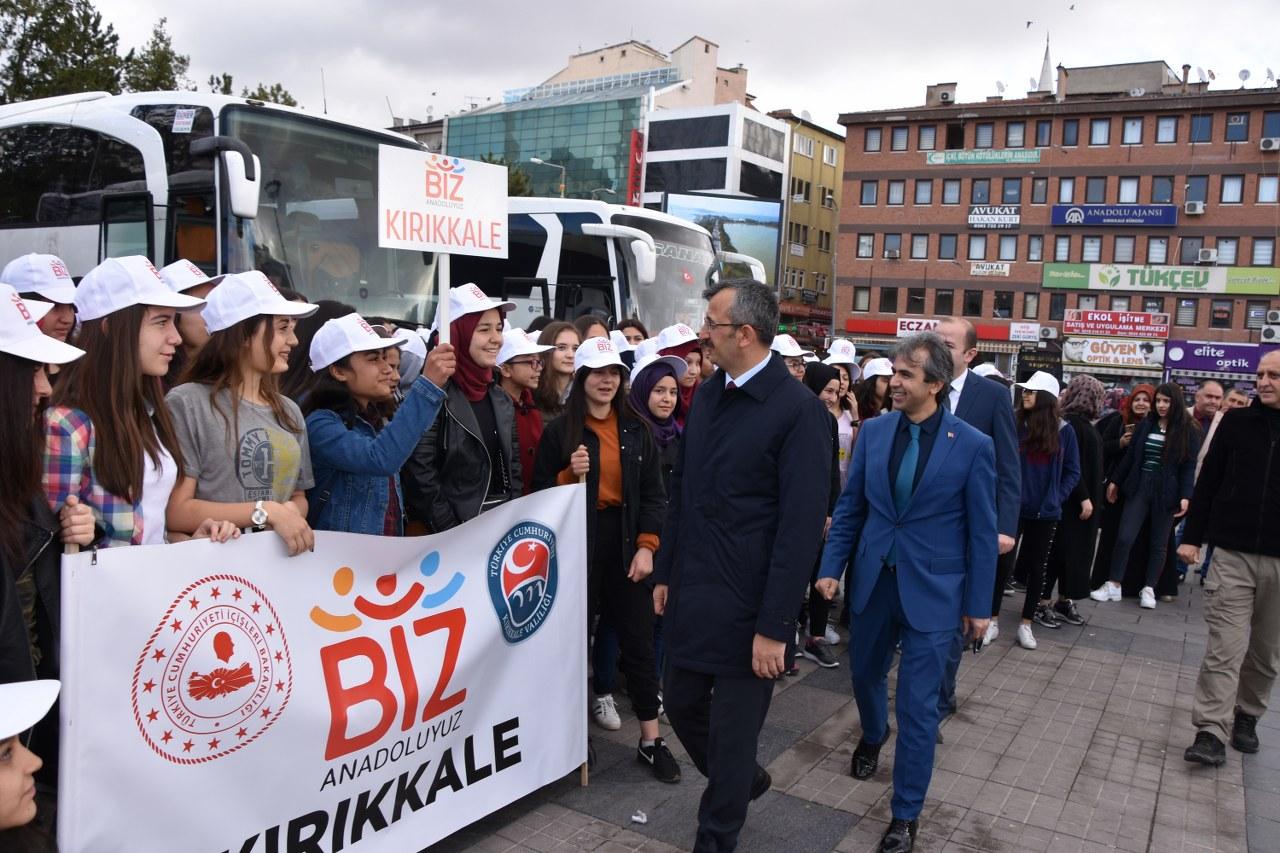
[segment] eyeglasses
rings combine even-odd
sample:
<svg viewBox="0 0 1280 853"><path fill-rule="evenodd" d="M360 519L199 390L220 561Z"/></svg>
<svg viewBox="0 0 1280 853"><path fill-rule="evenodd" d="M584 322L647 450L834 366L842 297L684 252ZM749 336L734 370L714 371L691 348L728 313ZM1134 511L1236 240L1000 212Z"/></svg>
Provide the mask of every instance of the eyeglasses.
<svg viewBox="0 0 1280 853"><path fill-rule="evenodd" d="M702 327L714 332L718 328L722 327L735 328L739 328L748 324L743 323L721 322L712 321L709 317L704 316L702 324Z"/></svg>
<svg viewBox="0 0 1280 853"><path fill-rule="evenodd" d="M804 369L806 363L802 357L785 357L784 362L785 366L790 369Z"/></svg>
<svg viewBox="0 0 1280 853"><path fill-rule="evenodd" d="M540 368L544 365L542 359L530 357L532 358L518 358L508 360L505 364L512 366L520 365L535 368Z"/></svg>
<svg viewBox="0 0 1280 853"><path fill-rule="evenodd" d="M566 353L575 353L580 346L577 344L556 344L555 348L557 352Z"/></svg>

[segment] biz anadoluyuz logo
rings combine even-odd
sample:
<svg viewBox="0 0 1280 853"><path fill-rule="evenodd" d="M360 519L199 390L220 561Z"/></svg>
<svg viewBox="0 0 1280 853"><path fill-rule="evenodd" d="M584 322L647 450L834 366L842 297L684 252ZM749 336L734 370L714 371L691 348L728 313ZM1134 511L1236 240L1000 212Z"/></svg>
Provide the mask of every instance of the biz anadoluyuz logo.
<svg viewBox="0 0 1280 853"><path fill-rule="evenodd" d="M523 641L536 632L546 619L555 601L558 575L555 533L551 528L538 522L526 521L516 525L501 538L491 553L487 565L487 578L491 599L506 642L513 644Z"/></svg>

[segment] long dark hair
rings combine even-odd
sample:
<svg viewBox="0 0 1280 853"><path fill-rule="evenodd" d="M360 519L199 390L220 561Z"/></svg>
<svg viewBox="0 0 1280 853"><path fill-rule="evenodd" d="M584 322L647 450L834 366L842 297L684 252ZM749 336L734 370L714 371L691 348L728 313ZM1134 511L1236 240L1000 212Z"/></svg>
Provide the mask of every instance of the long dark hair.
<svg viewBox="0 0 1280 853"><path fill-rule="evenodd" d="M534 404L540 409L554 412L560 411L563 405L556 384L555 372L550 365L550 353L540 377L538 385L533 392ZM542 346L554 346L557 338L565 331L573 331L581 344L581 336L572 322L556 321L547 324L539 335L538 344Z"/></svg>
<svg viewBox="0 0 1280 853"><path fill-rule="evenodd" d="M280 392L301 405L307 394L317 382L320 375L313 372L310 366L310 345L317 331L326 321L357 312L353 306L334 300L320 300L315 303L318 307L316 312L308 317L300 318L294 329L298 342L290 354L288 370L278 378Z"/></svg>
<svg viewBox="0 0 1280 853"><path fill-rule="evenodd" d="M854 387L854 395L858 405L859 414L861 418L873 417L881 413L885 403L885 399L876 400L876 387L878 383L879 376L873 376L862 379ZM886 387L886 397L888 392Z"/></svg>
<svg viewBox="0 0 1280 853"><path fill-rule="evenodd" d="M1044 390L1035 390L1036 401L1034 407L1029 410L1022 406L1020 398L1016 414L1016 419L1020 432L1024 434L1022 440L1022 449L1028 453L1055 456L1059 449L1059 416L1058 401L1055 396Z"/></svg>
<svg viewBox="0 0 1280 853"><path fill-rule="evenodd" d="M4 489L0 491L0 557L9 561L16 576L21 573L24 554L23 523L29 520L34 499L43 499L40 464L43 445L43 433L27 402L32 397L35 372L39 367L37 363L6 353L0 353L0 399L6 402L0 406L0 467L3 471Z"/></svg>
<svg viewBox="0 0 1280 853"><path fill-rule="evenodd" d="M346 384L335 378L328 367L317 373L314 382L301 407L304 418L316 410L330 410L336 412L348 428L353 428L356 418L363 418L377 429L381 428L394 410L394 403L391 404L390 411L382 404L376 402L362 410ZM351 369L351 355L346 355L330 366Z"/></svg>
<svg viewBox="0 0 1280 853"><path fill-rule="evenodd" d="M134 503L141 499L144 474L144 456L149 458L153 466L159 466L162 448L174 459L180 481L184 470L182 454L164 397L162 378L143 375L139 365L138 348L139 335L148 307L136 304L82 325L76 344L87 353L66 369L54 392L53 404L83 410L93 424L96 448L92 462L95 477L108 493Z"/></svg>
<svg viewBox="0 0 1280 853"><path fill-rule="evenodd" d="M1162 459L1165 464L1178 465L1186 461L1190 451L1192 429L1199 432L1199 425L1188 415L1185 392L1181 386L1175 383L1163 383L1156 388L1148 418L1152 421L1153 429L1158 425L1159 416L1156 405L1156 399L1162 395L1170 399L1170 407L1167 419Z"/></svg>
<svg viewBox="0 0 1280 853"><path fill-rule="evenodd" d="M588 409L585 388L585 381L594 368L583 367L576 372L573 379L569 396L562 416L565 420L565 431L563 451L567 459L582 442L582 435L585 428ZM620 423L627 409L626 396L623 392L624 369L616 365L611 365L603 369L611 369L617 371L619 380L618 388L611 402L612 411Z"/></svg>

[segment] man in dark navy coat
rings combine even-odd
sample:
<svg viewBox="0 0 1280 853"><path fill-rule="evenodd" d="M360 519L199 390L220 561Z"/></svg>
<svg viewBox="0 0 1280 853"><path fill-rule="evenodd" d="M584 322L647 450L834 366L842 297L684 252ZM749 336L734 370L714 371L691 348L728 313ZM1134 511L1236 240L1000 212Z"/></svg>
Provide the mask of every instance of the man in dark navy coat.
<svg viewBox="0 0 1280 853"><path fill-rule="evenodd" d="M795 619L821 546L827 510L827 492L832 454L829 415L817 397L789 374L781 356L769 351L779 317L776 295L766 285L750 280L726 280L706 290L707 311L700 334L704 349L720 369L697 390L670 482L668 511L653 575L655 612L664 615L665 664L663 700L672 728L708 782L699 810L695 851L733 851L750 801L770 786L769 776L756 762L758 736L769 707L774 679L783 673L786 644L795 636Z"/></svg>

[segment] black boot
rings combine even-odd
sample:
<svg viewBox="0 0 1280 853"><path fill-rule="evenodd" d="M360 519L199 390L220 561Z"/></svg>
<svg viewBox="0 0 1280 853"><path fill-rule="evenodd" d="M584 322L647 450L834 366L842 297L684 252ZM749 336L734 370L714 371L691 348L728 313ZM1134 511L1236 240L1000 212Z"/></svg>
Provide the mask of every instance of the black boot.
<svg viewBox="0 0 1280 853"><path fill-rule="evenodd" d="M1221 741L1211 733L1204 731L1199 731L1196 736L1193 745L1184 752L1184 758L1187 762L1196 763L1217 767L1225 764L1225 748Z"/></svg>
<svg viewBox="0 0 1280 853"><path fill-rule="evenodd" d="M1256 730L1258 717L1246 713L1236 708L1231 740L1232 747L1243 753L1254 754L1259 751L1260 745Z"/></svg>
<svg viewBox="0 0 1280 853"><path fill-rule="evenodd" d="M914 847L914 842L918 829L918 820L909 821L895 818L891 822L881 841L879 849L880 853L910 853Z"/></svg>
<svg viewBox="0 0 1280 853"><path fill-rule="evenodd" d="M859 741L851 759L851 774L855 779L864 780L871 778L878 768L878 756L883 744L868 744L864 739Z"/></svg>

